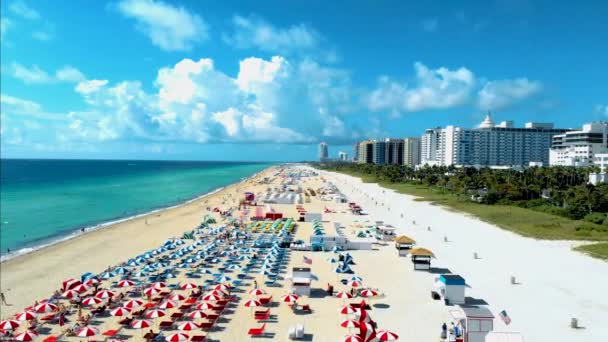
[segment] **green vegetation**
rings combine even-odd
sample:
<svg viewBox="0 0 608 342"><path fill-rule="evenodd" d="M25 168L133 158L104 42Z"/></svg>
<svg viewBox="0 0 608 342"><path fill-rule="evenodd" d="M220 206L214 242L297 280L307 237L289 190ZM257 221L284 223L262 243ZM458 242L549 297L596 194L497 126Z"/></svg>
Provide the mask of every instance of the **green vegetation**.
<svg viewBox="0 0 608 342"><path fill-rule="evenodd" d="M376 182L387 188L403 193L418 196L420 200L428 201L470 214L491 223L524 236L541 239L608 241L608 223L606 212L608 212L608 185L604 184L597 186L586 184L589 169L559 168L531 168L524 171L436 167L425 167L418 170L403 166L392 165L382 166L367 164L341 163L315 164L318 168L345 173L359 177L366 182ZM599 258L608 259L608 243L581 246L577 249Z"/></svg>

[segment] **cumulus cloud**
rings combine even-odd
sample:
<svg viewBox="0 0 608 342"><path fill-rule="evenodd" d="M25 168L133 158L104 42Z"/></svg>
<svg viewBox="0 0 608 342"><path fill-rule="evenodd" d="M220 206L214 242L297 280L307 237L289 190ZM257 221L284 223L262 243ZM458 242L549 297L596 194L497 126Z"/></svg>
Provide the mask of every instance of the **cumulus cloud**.
<svg viewBox="0 0 608 342"><path fill-rule="evenodd" d="M157 89L150 93L143 90L140 83L128 81L112 84L104 80L88 80L80 82L76 89L90 106L86 111L70 113L65 135L84 140L115 140L144 139L149 141L214 143L311 143L322 139L330 141L348 140L357 132L347 125L345 120L352 98L349 75L341 70L329 68L310 60L290 61L278 55L267 60L255 57L240 60L238 76L233 77L217 69L213 60L206 58L197 60L185 59L172 66L161 68L158 72L154 84Z"/></svg>
<svg viewBox="0 0 608 342"><path fill-rule="evenodd" d="M29 67L22 65L16 62L13 62L10 67L9 71L12 76L21 80L26 83L30 84L41 83L47 83L52 81L52 77L45 71L35 64Z"/></svg>
<svg viewBox="0 0 608 342"><path fill-rule="evenodd" d="M395 117L403 112L414 112L431 109L442 109L460 106L468 102L476 83L475 75L471 71L464 67L454 70L443 67L436 69L431 69L419 62L415 62L414 67L416 73L415 80L411 85L397 82L386 76L380 77L378 87L371 92L368 99L368 107L374 111L389 110Z"/></svg>
<svg viewBox="0 0 608 342"><path fill-rule="evenodd" d="M28 6L25 2L20 0L15 0L17 1L13 1L9 7L9 10L13 13L23 18L30 20L35 20L40 19L40 15L38 11Z"/></svg>
<svg viewBox="0 0 608 342"><path fill-rule="evenodd" d="M486 83L478 93L479 99L479 107L484 110L495 110L507 108L536 94L542 90L542 83L538 81L531 81L526 78L516 78L518 79L490 81Z"/></svg>
<svg viewBox="0 0 608 342"><path fill-rule="evenodd" d="M287 53L294 50L304 50L317 47L321 38L320 34L314 29L304 24L294 25L287 27L277 27L256 16L245 17L236 15L232 21L234 28L234 33L224 36L224 40L229 44L239 48L256 48L265 51L275 53Z"/></svg>
<svg viewBox="0 0 608 342"><path fill-rule="evenodd" d="M71 82L80 82L86 79L85 75L79 70L76 68L72 66L67 65L61 68L62 69L57 70L55 75L56 79L60 81Z"/></svg>
<svg viewBox="0 0 608 342"><path fill-rule="evenodd" d="M0 96L0 109L4 119L7 115L12 116L24 116L44 120L52 120L56 121L67 120L67 118L60 114L46 112L38 102L33 101L17 97L2 93Z"/></svg>
<svg viewBox="0 0 608 342"><path fill-rule="evenodd" d="M177 51L190 50L196 43L208 39L208 26L202 17L189 11L183 7L177 7L161 1L149 0L124 0L117 4L117 9L123 15L136 21L136 28L149 37L153 44L167 51Z"/></svg>

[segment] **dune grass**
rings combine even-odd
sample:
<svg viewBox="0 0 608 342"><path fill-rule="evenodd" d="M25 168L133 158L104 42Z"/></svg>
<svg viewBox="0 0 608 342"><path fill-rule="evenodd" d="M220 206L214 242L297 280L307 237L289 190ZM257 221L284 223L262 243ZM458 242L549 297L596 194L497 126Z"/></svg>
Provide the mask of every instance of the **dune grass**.
<svg viewBox="0 0 608 342"><path fill-rule="evenodd" d="M406 194L416 196L422 201L428 201L458 211L470 214L482 220L496 225L502 228L527 237L548 240L575 240L598 241L608 241L608 230L603 226L578 220L574 220L560 216L515 206L503 205L489 205L476 203L456 195L423 185L404 183L380 183L381 186ZM608 242L581 246L576 249L597 258L608 259ZM361 179L365 182L378 183L373 176L348 173Z"/></svg>

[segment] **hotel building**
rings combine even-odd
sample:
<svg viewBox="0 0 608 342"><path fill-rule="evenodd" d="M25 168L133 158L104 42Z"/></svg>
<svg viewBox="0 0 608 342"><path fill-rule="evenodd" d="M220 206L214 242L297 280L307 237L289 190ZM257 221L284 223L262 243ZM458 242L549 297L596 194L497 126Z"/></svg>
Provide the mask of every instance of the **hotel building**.
<svg viewBox="0 0 608 342"><path fill-rule="evenodd" d="M595 156L599 154L608 153L608 122L594 122L583 125L582 130L570 131L553 137L550 153L550 165L555 166L569 166L582 167L596 165Z"/></svg>

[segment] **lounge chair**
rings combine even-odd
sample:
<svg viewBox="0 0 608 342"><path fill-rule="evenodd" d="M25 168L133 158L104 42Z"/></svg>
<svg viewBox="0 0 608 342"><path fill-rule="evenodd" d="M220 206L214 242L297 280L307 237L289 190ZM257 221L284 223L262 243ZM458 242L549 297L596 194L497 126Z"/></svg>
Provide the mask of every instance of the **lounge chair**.
<svg viewBox="0 0 608 342"><path fill-rule="evenodd" d="M248 335L255 336L260 336L264 334L265 326L266 328L266 323L264 323L261 327L257 328L250 328L248 332Z"/></svg>
<svg viewBox="0 0 608 342"><path fill-rule="evenodd" d="M254 317L256 320L260 321L264 321L269 319L270 317L270 309L266 309L268 310L260 311L256 311Z"/></svg>
<svg viewBox="0 0 608 342"><path fill-rule="evenodd" d="M215 323L215 321L211 321L213 322L203 322L199 324L200 328L200 329L205 330L211 330L213 327Z"/></svg>
<svg viewBox="0 0 608 342"><path fill-rule="evenodd" d="M206 338L206 336L204 335L196 335L191 337L190 341L197 342L203 342Z"/></svg>
<svg viewBox="0 0 608 342"><path fill-rule="evenodd" d="M163 321L159 324L159 328L162 329L171 329L173 325L173 321Z"/></svg>
<svg viewBox="0 0 608 342"><path fill-rule="evenodd" d="M272 300L272 296L268 296L270 297L265 297L259 298L260 303L263 305L268 305Z"/></svg>

